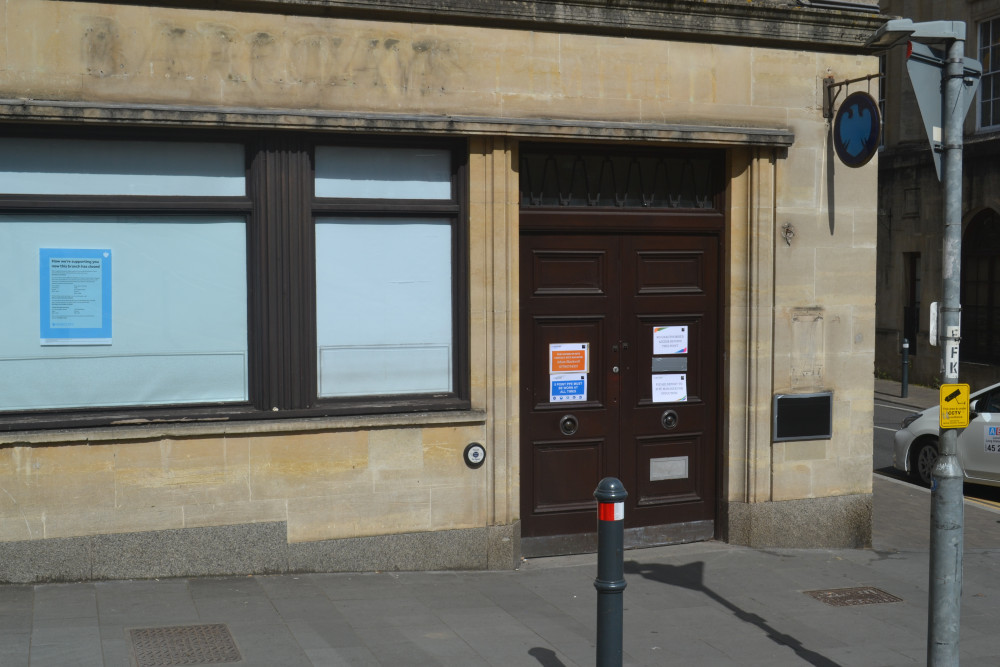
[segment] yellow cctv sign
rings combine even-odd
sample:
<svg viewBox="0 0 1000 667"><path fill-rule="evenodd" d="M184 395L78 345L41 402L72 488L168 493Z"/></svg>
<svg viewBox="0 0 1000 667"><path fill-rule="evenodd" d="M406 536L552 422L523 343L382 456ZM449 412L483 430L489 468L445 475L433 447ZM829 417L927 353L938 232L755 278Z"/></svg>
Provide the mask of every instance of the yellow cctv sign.
<svg viewBox="0 0 1000 667"><path fill-rule="evenodd" d="M970 389L968 384L943 384L940 388L940 399L939 424L941 428L965 428L969 425L970 403Z"/></svg>

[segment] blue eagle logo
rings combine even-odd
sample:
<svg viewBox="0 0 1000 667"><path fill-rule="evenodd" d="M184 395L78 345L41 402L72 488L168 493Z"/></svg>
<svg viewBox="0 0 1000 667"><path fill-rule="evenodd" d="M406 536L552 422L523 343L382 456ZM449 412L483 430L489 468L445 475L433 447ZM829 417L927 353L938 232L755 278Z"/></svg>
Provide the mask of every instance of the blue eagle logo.
<svg viewBox="0 0 1000 667"><path fill-rule="evenodd" d="M867 108L859 110L859 105L853 104L848 109L847 113L841 117L839 128L839 137L845 151L852 157L856 157L863 152L871 138L874 126L871 114Z"/></svg>

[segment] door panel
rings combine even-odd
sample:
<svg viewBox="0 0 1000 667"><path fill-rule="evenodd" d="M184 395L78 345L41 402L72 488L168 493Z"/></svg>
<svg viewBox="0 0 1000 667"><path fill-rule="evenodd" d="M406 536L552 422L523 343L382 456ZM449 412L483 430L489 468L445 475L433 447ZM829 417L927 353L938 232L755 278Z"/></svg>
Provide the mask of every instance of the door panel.
<svg viewBox="0 0 1000 667"><path fill-rule="evenodd" d="M603 230L521 231L521 483L522 535L527 538L592 533L597 528L593 491L602 477L618 476L627 488L626 528L714 521L717 447L719 233L650 233L649 228L615 229L613 225ZM589 346L586 401L553 402L550 398L549 345L586 342ZM656 350L653 332L664 327L685 327L687 349ZM666 401L667 394L653 395L654 376L684 390L675 400ZM663 420L668 410L677 421Z"/></svg>
<svg viewBox="0 0 1000 667"><path fill-rule="evenodd" d="M632 245L629 249L634 253L636 276L635 290L638 295L670 294L677 295L704 295L706 286L705 255L700 251L682 251L677 248L672 248L668 250L654 251ZM642 237L632 240L642 243Z"/></svg>
<svg viewBox="0 0 1000 667"><path fill-rule="evenodd" d="M573 439L568 441L544 442L534 442L532 468L535 472L534 481L534 499L533 514L586 511L592 509L594 489L599 481L602 467L604 441L600 439L588 440ZM581 474L564 474L569 470L577 470Z"/></svg>
<svg viewBox="0 0 1000 667"><path fill-rule="evenodd" d="M540 248L531 254L532 294L536 296L606 295L608 290L609 268L607 264L610 259L605 248L584 248L569 249L561 246L547 250Z"/></svg>
<svg viewBox="0 0 1000 667"><path fill-rule="evenodd" d="M670 503L696 502L704 500L704 491L699 484L700 476L690 474L705 464L701 459L706 447L699 437L682 436L674 437L651 436L638 439L635 452L637 477L634 493L636 506L655 506Z"/></svg>
<svg viewBox="0 0 1000 667"><path fill-rule="evenodd" d="M606 314L617 299L618 241L615 237L537 235L521 246L522 454L522 515L533 517L522 524L522 535L530 536L576 533L593 530L594 508L593 492L612 459L617 459L617 433L608 429L607 424L617 422L617 380L600 371L609 367L611 340L617 340L617 321ZM549 345L562 343L586 343L590 346L586 401L565 403L550 402ZM565 434L559 424L566 418L574 419L577 429Z"/></svg>
<svg viewBox="0 0 1000 667"><path fill-rule="evenodd" d="M620 476L627 489L637 489L626 504L626 527L695 521L715 518L715 468L717 364L718 345L717 336L718 237L714 236L630 235L623 238L621 295L622 339L628 345L619 431L624 448L635 455L623 455ZM686 401L659 402L653 394L653 374L672 363L687 369L662 374L685 376ZM654 354L654 329L666 326L687 327L687 349L685 353ZM664 426L667 410L676 414L676 425ZM667 468L673 476L669 483L661 478ZM643 445L651 440L662 444L655 447ZM687 477L679 476L685 468ZM674 461L657 461L668 457Z"/></svg>

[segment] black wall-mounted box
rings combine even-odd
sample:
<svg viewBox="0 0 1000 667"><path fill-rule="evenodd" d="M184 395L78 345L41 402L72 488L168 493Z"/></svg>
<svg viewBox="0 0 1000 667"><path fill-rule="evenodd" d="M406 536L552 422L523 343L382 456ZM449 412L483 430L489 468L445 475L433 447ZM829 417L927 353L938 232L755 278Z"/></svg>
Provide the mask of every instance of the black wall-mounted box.
<svg viewBox="0 0 1000 667"><path fill-rule="evenodd" d="M775 394L773 401L773 433L772 440L776 442L801 440L828 439L832 438L832 392L820 392L818 393L792 394Z"/></svg>

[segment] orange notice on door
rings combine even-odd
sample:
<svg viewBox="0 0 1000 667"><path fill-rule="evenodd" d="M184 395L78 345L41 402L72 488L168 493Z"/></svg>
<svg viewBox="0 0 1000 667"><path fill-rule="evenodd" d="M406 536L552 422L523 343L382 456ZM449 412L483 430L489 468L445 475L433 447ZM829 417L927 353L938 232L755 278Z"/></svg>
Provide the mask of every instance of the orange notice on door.
<svg viewBox="0 0 1000 667"><path fill-rule="evenodd" d="M549 373L589 373L589 343L562 343L549 345Z"/></svg>

